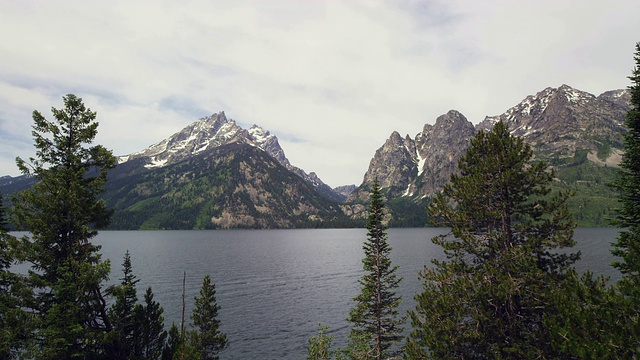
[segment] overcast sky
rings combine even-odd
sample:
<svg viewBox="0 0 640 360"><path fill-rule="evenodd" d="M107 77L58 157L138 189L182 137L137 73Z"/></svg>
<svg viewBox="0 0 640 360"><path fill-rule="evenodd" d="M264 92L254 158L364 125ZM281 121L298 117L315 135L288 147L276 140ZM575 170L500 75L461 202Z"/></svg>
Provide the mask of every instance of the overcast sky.
<svg viewBox="0 0 640 360"><path fill-rule="evenodd" d="M394 130L412 137L446 111L456 108L475 124L489 115L499 115L528 96L546 88L565 84L593 94L628 87L635 45L640 39L640 0L544 0L326 1L314 0L134 1L56 1L0 0L0 175L19 175L14 158L35 155L31 133L33 109L51 119L50 107L63 108L62 95L74 93L99 115L98 141L119 156L138 151L169 136L198 119L222 111L245 129L256 123L277 136L290 162L308 172L315 171L328 185L360 184L373 155Z"/></svg>

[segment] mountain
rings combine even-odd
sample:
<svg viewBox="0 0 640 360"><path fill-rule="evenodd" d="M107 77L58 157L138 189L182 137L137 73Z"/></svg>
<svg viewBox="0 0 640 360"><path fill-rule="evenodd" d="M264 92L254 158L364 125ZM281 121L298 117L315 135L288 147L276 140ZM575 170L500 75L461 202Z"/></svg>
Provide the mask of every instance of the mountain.
<svg viewBox="0 0 640 360"><path fill-rule="evenodd" d="M110 173L103 198L115 211L111 227L121 229L156 228L180 229L207 228L281 228L333 226L345 218L336 203L345 197L335 192L320 180L315 173L307 173L291 164L286 157L275 136L256 125L247 130L243 129L221 112L195 122L164 140L141 151L118 158L119 166Z"/></svg>
<svg viewBox="0 0 640 360"><path fill-rule="evenodd" d="M478 131L491 129L495 123L501 120L508 124L513 134L523 137L531 146L537 159L546 161L555 171L556 181L553 186L558 189L569 189L575 194L570 203L571 208L579 225L606 225L606 218L612 215L616 205L615 194L605 185L613 179L623 151L622 134L626 131L623 124L629 105L630 94L628 90L609 91L597 96L563 85L558 88L548 88L534 95L528 96L518 104L499 115L487 117L475 127L458 111L453 110L437 118L434 125L425 125L422 131L412 138L393 132L389 138L376 152L371 161L362 183L341 206L345 214L353 218L363 217L371 182L377 177L385 193L392 216L391 224L426 225L424 206L442 187L457 169L457 163L468 147L470 138ZM418 218L408 209L417 209L423 216Z"/></svg>
<svg viewBox="0 0 640 360"><path fill-rule="evenodd" d="M195 122L167 138L141 151L118 158L118 166L109 172L102 199L114 210L110 229L176 229L343 227L354 223L344 216L337 203L346 197L325 185L315 173L307 173L291 164L279 144L277 137L255 125L246 131L221 112ZM0 178L0 190L7 200L11 193L33 186L35 179L23 176L16 177L4 176Z"/></svg>
<svg viewBox="0 0 640 360"><path fill-rule="evenodd" d="M335 192L314 173L307 173L301 169L292 165L286 157L284 152L280 145L276 136L256 125L246 130L237 125L235 121L227 118L223 111L208 117L203 118L187 126L180 131L172 135L168 138L141 151L125 156L118 157L119 164L129 161L142 158L144 162L144 167L148 169L159 168L176 163L188 158L229 143L243 143L260 148L279 162L284 167L298 175L308 183L316 187L320 194L333 201L342 201L344 197Z"/></svg>
<svg viewBox="0 0 640 360"><path fill-rule="evenodd" d="M289 163L276 137L258 126L243 129L221 112L197 121L166 139L141 151L119 158L119 165L110 174L103 198L115 211L112 225L113 229L162 229L339 227L361 226L365 217L371 183L377 178L381 185L390 211L389 225L394 227L427 225L425 206L457 170L457 163L477 131L490 130L496 122L502 120L508 124L513 134L523 137L532 147L536 159L545 161L553 168L555 180L552 185L556 190L572 190L570 209L580 226L604 226L617 205L616 194L606 186L615 176L623 150L622 135L626 130L623 123L629 107L629 90L612 90L597 96L563 85L557 88L548 88L526 98L500 115L489 116L475 126L458 111L452 110L438 117L433 124L427 124L414 136L402 136L395 130L373 156L360 186L350 186L331 189L313 173L307 173ZM0 177L0 190L5 198L11 193L32 185L35 179L23 177Z"/></svg>
<svg viewBox="0 0 640 360"><path fill-rule="evenodd" d="M345 185L334 188L333 189L334 192L340 194L343 198L342 200L346 199L348 196L358 188L356 185Z"/></svg>
<svg viewBox="0 0 640 360"><path fill-rule="evenodd" d="M438 192L456 169L458 160L466 150L470 139L475 133L474 126L458 111L452 110L437 118L433 125L425 124L423 130L412 138L407 135L403 138L399 133L393 132L387 141L376 152L364 177L362 185L348 197L342 206L343 211L349 216L356 218L364 216L365 206L369 199L370 184L377 178L387 198L388 205L393 215L390 226L413 226L425 224L424 208L430 198Z"/></svg>
<svg viewBox="0 0 640 360"><path fill-rule="evenodd" d="M542 157L564 159L575 157L577 151L588 151L588 160L604 165L617 165L623 147L621 134L625 132L624 124L625 116L628 109L629 92L625 90L609 91L597 97L591 94L574 89L565 84L558 88L549 88L526 98L519 104L507 110L504 114L487 118L478 125L478 129L489 129L496 122L501 120L508 124L513 134L523 137Z"/></svg>
<svg viewBox="0 0 640 360"><path fill-rule="evenodd" d="M290 171L262 149L241 141L235 141L201 151L180 161L143 171L135 170L146 164L138 158L131 159L117 167L109 177L104 198L108 206L116 210L112 220L112 229L201 229L224 228L288 228L340 226L343 216L336 203L321 196L316 189L296 174Z"/></svg>

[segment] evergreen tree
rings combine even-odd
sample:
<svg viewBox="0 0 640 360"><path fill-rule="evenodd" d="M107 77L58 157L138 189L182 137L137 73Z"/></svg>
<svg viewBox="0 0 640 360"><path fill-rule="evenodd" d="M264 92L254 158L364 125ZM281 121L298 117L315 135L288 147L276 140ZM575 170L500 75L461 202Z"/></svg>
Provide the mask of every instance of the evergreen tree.
<svg viewBox="0 0 640 360"><path fill-rule="evenodd" d="M365 273L359 282L362 287L361 293L353 300L357 303L350 312L348 319L354 326L351 330L351 339L361 339L366 338L369 350L364 358L381 359L391 345L401 339L402 325L404 319L398 318L398 309L401 299L395 292L401 279L397 277L396 272L398 266L393 266L389 257L391 249L387 242L387 229L384 223L385 207L380 187L376 178L372 186L368 211L367 230L367 238L363 247L366 256L362 260Z"/></svg>
<svg viewBox="0 0 640 360"><path fill-rule="evenodd" d="M113 328L113 347L112 358L116 359L128 359L134 348L135 332L140 328L134 313L135 307L138 301L137 294L136 285L139 281L133 273L129 251L127 250L124 256L123 265L123 276L119 285L110 287L107 292L115 297L115 302L109 310L109 314Z"/></svg>
<svg viewBox="0 0 640 360"><path fill-rule="evenodd" d="M39 347L34 354L35 358L66 359L77 357L98 358L105 354L101 347L105 333L111 330L106 304L102 294L102 283L109 276L109 261L102 262L98 252L100 248L89 241L98 233L95 229L108 224L111 213L98 198L106 181L107 170L115 166L115 159L110 151L99 145L90 146L97 133L96 113L85 107L80 98L71 94L63 97L65 108L60 110L52 108L55 121L46 120L37 110L33 112L33 134L36 150L36 158L30 158L28 163L18 157L16 161L22 173L33 177L39 182L31 189L26 190L13 197L13 217L16 227L30 231L31 236L23 238L25 260L32 264L29 281L33 286L33 297L29 305L39 323Z"/></svg>
<svg viewBox="0 0 640 360"><path fill-rule="evenodd" d="M12 359L21 357L21 353L25 350L26 342L29 337L28 325L29 323L27 315L21 307L19 294L24 287L23 276L11 272L11 267L16 261L15 250L17 239L9 234L6 224L6 216L1 193L0 195L0 359Z"/></svg>
<svg viewBox="0 0 640 360"><path fill-rule="evenodd" d="M552 329L551 334L553 346L569 358L590 359L633 359L635 350L631 333L622 325L626 319L623 315L622 299L615 286L611 286L608 278L602 277L594 278L592 273L588 272L580 276L573 269L568 275L564 286L558 288L551 294L557 312L551 312L546 315L545 323L548 328Z"/></svg>
<svg viewBox="0 0 640 360"><path fill-rule="evenodd" d="M189 337L190 346L201 360L218 359L218 353L227 347L227 336L219 330L220 324L220 320L217 318L220 307L217 303L216 298L215 284L211 283L210 275L206 275L203 279L203 283L198 296L194 297L195 303L195 307L191 316L192 324L190 325L196 329L189 332L190 338Z"/></svg>
<svg viewBox="0 0 640 360"><path fill-rule="evenodd" d="M7 359L12 358L12 352L16 347L14 343L13 331L11 327L10 314L17 306L11 292L10 268L13 262L13 257L9 250L9 235L6 228L5 209L2 200L2 196L0 193L0 358Z"/></svg>
<svg viewBox="0 0 640 360"><path fill-rule="evenodd" d="M178 352L181 346L182 337L179 329L175 323L173 323L168 333L167 340L163 349L162 356L162 360L172 360Z"/></svg>
<svg viewBox="0 0 640 360"><path fill-rule="evenodd" d="M331 350L333 337L325 334L328 328L327 326L321 326L319 333L308 340L307 355L307 360L329 360L333 358L333 351Z"/></svg>
<svg viewBox="0 0 640 360"><path fill-rule="evenodd" d="M134 346L134 352L136 358L149 359L158 359L162 356L165 345L165 341L167 337L167 333L164 329L164 319L162 315L164 311L160 304L153 299L153 293L151 287L148 287L144 296L145 305L137 304L134 310L134 314L136 327L133 332L137 335Z"/></svg>
<svg viewBox="0 0 640 360"><path fill-rule="evenodd" d="M498 121L491 132L480 131L471 141L471 146L458 163L460 174L454 174L441 193L436 196L428 208L430 215L438 219L436 224L452 228L450 234L436 237L431 241L443 247L447 257L446 261L433 261L435 267L422 270L423 292L416 296L417 307L410 315L413 329L407 342L406 352L409 358L552 358L558 355L553 348L550 332L544 323L545 314L555 312L551 295L553 288L562 287L567 271L579 255L554 250L574 245L573 234L574 224L567 209L568 192L550 195L549 185L554 175L543 162L532 162L532 150L522 139L512 136L504 123Z"/></svg>
<svg viewBox="0 0 640 360"><path fill-rule="evenodd" d="M623 229L613 244L614 248L612 253L621 258L612 265L621 271L622 277L618 283L619 289L622 296L622 304L625 311L626 332L630 338L627 345L632 353L637 354L640 350L640 297L640 43L636 43L635 66L629 79L633 82L629 88L631 92L630 109L627 114L625 124L628 131L623 137L625 149L620 166L619 177L612 185L619 193L620 208L614 224Z"/></svg>

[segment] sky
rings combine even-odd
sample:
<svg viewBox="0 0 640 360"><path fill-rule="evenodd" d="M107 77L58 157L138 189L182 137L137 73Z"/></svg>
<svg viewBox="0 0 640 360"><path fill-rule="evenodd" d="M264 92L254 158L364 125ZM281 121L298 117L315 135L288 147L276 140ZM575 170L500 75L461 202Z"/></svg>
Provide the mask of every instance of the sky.
<svg viewBox="0 0 640 360"><path fill-rule="evenodd" d="M276 135L291 164L316 173L328 185L360 184L371 159L393 131L412 137L449 110L456 109L475 125L487 116L499 115L525 98L544 89L565 84L593 94L629 87L636 41L640 41L639 0L393 0L220 0L198 1L0 0L0 165L0 175L19 175L14 158L35 156L31 131L33 110L52 120L50 107L63 108L62 96L72 93L82 98L86 106L97 112L99 126L96 141L120 156L137 152L172 135L198 119L222 111L244 129L256 124Z"/></svg>

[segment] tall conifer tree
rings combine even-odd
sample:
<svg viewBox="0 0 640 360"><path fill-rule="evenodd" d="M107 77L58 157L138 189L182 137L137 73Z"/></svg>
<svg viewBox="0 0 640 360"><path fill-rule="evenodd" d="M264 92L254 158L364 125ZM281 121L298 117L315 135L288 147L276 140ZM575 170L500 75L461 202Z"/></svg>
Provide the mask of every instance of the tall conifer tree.
<svg viewBox="0 0 640 360"><path fill-rule="evenodd" d="M370 359L381 359L391 345L401 339L402 325L404 319L399 317L398 309L401 299L395 292L401 279L396 274L397 266L393 266L390 257L391 248L387 242L387 229L384 223L385 209L384 201L378 181L375 179L371 189L367 225L367 238L363 247L366 256L362 260L365 273L359 282L362 287L361 292L355 299L356 303L347 320L355 326L351 329L350 342L365 342L367 351L358 355L351 354L352 357ZM351 344L351 349L358 348L358 344Z"/></svg>
<svg viewBox="0 0 640 360"><path fill-rule="evenodd" d="M25 257L35 271L30 273L30 283L35 286L31 306L39 322L39 346L35 358L66 359L79 357L94 358L105 356L102 346L104 334L111 329L105 301L102 294L102 284L109 276L109 261L102 262L98 252L100 248L89 241L98 233L95 229L108 224L111 213L98 197L106 181L107 170L115 166L115 157L101 145L91 145L97 133L96 113L85 107L81 99L71 94L63 98L65 107L61 109L51 108L55 120L49 121L37 111L33 112L33 134L37 156L26 161L17 158L16 162L22 173L33 177L38 181L35 186L16 195L13 199L13 219L18 227L29 231L32 236L23 239L27 252Z"/></svg>
<svg viewBox="0 0 640 360"><path fill-rule="evenodd" d="M8 233L5 208L2 199L2 194L0 194L0 359L13 359L20 358L22 353L25 349L29 334L28 327L29 323L27 314L22 308L19 295L24 288L24 277L13 272L11 267L16 261L15 250L17 239Z"/></svg>
<svg viewBox="0 0 640 360"><path fill-rule="evenodd" d="M416 296L417 308L410 315L413 328L406 349L409 358L552 358L557 355L552 347L549 331L544 324L545 313L554 310L550 296L552 288L560 286L570 266L579 255L560 253L554 250L573 245L574 223L567 209L568 192L550 196L549 185L554 175L543 162L533 162L531 149L522 139L512 136L504 123L498 121L491 132L480 131L471 141L471 146L458 163L460 174L452 175L450 181L428 207L430 215L438 219L437 224L451 228L451 233L432 239L435 244L442 246L447 256L446 261L434 261L435 268L425 268L421 274L424 281L422 293Z"/></svg>
<svg viewBox="0 0 640 360"><path fill-rule="evenodd" d="M632 74L629 78L633 83L629 88L631 92L630 109L627 114L625 124L628 131L624 136L624 152L620 166L619 176L612 186L619 191L620 206L614 224L626 230L621 231L614 245L612 253L621 258L612 265L621 271L622 277L618 283L626 312L625 319L628 324L626 332L630 337L627 346L631 348L632 352L637 354L640 348L640 295L640 41L636 46L636 51L634 56L635 64Z"/></svg>
<svg viewBox="0 0 640 360"><path fill-rule="evenodd" d="M113 328L110 341L113 345L113 353L111 357L121 359L128 359L134 348L136 333L140 327L134 314L134 310L138 301L136 285L139 281L133 273L130 255L128 249L125 254L122 266L123 276L119 285L108 288L107 292L115 297L115 302L108 311Z"/></svg>
<svg viewBox="0 0 640 360"><path fill-rule="evenodd" d="M193 330L189 332L190 347L197 355L198 359L205 360L214 360L219 358L218 354L227 347L227 338L226 334L222 333L219 328L221 323L218 317L218 312L221 308L217 303L216 297L215 284L211 282L210 276L206 275L203 279L203 283L198 296L194 297L195 305L191 318Z"/></svg>
<svg viewBox="0 0 640 360"><path fill-rule="evenodd" d="M144 296L144 304L137 304L134 310L135 325L134 334L134 347L133 351L136 358L149 359L158 359L162 356L167 336L167 332L164 329L164 319L162 315L165 310L154 299L152 288L148 287Z"/></svg>

